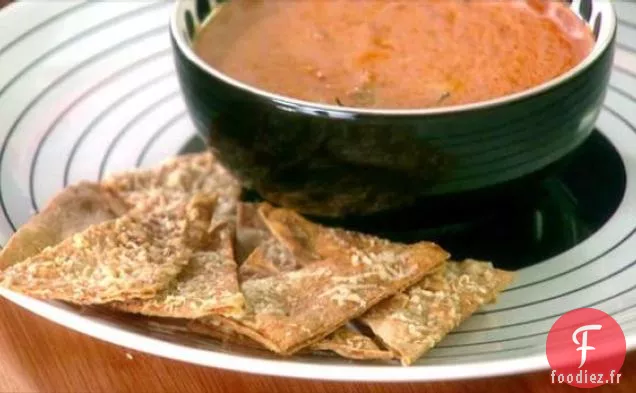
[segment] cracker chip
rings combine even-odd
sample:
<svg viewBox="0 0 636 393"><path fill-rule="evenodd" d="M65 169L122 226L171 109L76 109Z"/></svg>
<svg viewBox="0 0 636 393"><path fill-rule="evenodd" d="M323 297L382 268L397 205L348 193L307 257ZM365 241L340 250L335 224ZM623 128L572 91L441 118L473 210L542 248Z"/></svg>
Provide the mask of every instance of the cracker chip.
<svg viewBox="0 0 636 393"><path fill-rule="evenodd" d="M260 219L255 205L244 208L242 203L237 211L244 213L238 215L238 234L242 228L258 228L266 234L261 238L266 239L255 245L257 247L263 243L263 247L257 249L241 266L239 270L239 280L243 282L249 280L269 277L284 272L297 270L303 266L280 242L273 238ZM337 330L328 337L309 347L308 350L325 351L332 351L346 358L355 359L390 359L393 355L388 351L380 349L374 341L346 325ZM213 320L212 326L202 323L204 331L219 330L218 326L223 324L223 330L231 330L231 327L221 321ZM217 332L209 335L218 339L218 335L223 333ZM240 344L240 340L228 341ZM253 348L255 341L249 339Z"/></svg>
<svg viewBox="0 0 636 393"><path fill-rule="evenodd" d="M294 257L285 246L274 238L262 219L258 211L259 204L253 203L239 203L237 211L237 246L247 257L241 264L239 271L239 278L241 282L249 280L269 277L284 272L294 271L302 267L301 262Z"/></svg>
<svg viewBox="0 0 636 393"><path fill-rule="evenodd" d="M169 202L161 197L144 203L120 218L91 226L84 231L71 236L55 246L44 249L41 253L4 270L1 284L9 289L42 299L58 299L80 304L97 304L141 298L145 299L153 297L176 277L187 263L190 256L188 240L198 238L199 228L210 224L206 219L211 215L200 213L206 207L201 203Z"/></svg>
<svg viewBox="0 0 636 393"><path fill-rule="evenodd" d="M360 360L391 360L395 356L389 351L383 350L378 347L373 340L361 334L347 324L339 329L334 333L321 341L298 352L303 354L318 351L327 351L334 352L345 358ZM244 335L237 332L234 324L223 318L210 317L205 319L193 320L188 325L188 329L194 332L214 339L225 345L237 345L253 349L263 349L263 346L258 342Z"/></svg>
<svg viewBox="0 0 636 393"><path fill-rule="evenodd" d="M380 348L373 340L357 331L348 325L345 325L332 334L321 341L311 346L311 349L316 350L331 351L336 353L345 358L363 360L391 360L395 356L391 352Z"/></svg>
<svg viewBox="0 0 636 393"><path fill-rule="evenodd" d="M400 271L407 260L417 264L419 260L433 260L423 273L436 267L448 257L447 253L431 243L424 242L411 246L397 244L369 236L356 234L347 231L329 229L310 222L291 211L283 209L276 209L264 203L259 210L268 228L277 231L277 239L268 239L259 246L242 265L239 271L240 280L244 282L244 288L252 284L248 279L269 277L278 273L296 271L304 266L311 268L321 264L335 265L346 273L336 279L344 285L324 285L333 292L332 296L363 302L358 306L367 307L366 298L373 298L372 291L365 292L364 288L368 289L376 285L381 287L397 277L404 277L404 273ZM314 345L315 349L331 349L345 357L356 358L390 358L392 354L379 348L372 340L360 333L344 327L334 332L332 336ZM262 342L266 345L275 345L266 337L255 335L251 337ZM320 257L332 258L328 261L316 262ZM243 327L242 331L247 335L255 333ZM363 288L362 295L350 288ZM351 270L347 271L347 266L357 273L352 274ZM324 312L329 312L327 304ZM368 255L363 250L371 251ZM288 247L296 252L290 252Z"/></svg>
<svg viewBox="0 0 636 393"><path fill-rule="evenodd" d="M237 205L236 230L236 260L240 266L258 246L266 240L272 237L261 218L258 212L258 204L241 202Z"/></svg>
<svg viewBox="0 0 636 393"><path fill-rule="evenodd" d="M250 255L246 261L239 267L239 278L241 282L273 276L283 272L288 272L297 270L303 266L283 245L274 238L270 238L262 242Z"/></svg>
<svg viewBox="0 0 636 393"><path fill-rule="evenodd" d="M321 254L317 249L321 247L331 249L336 246L334 251L338 252L342 252L342 248L333 243L333 239L326 236L329 229L311 223L298 214L290 210L279 208L275 208L266 202L259 205L259 213L271 234L290 250L297 257L302 260L309 261L316 261L322 259ZM330 253L326 252L322 255L327 255Z"/></svg>
<svg viewBox="0 0 636 393"><path fill-rule="evenodd" d="M126 205L114 195L103 187L93 183L82 182L76 185L66 188L50 200L44 210L30 219L15 233L0 252L0 270L34 256L47 247L54 246L75 233L80 232L92 225L113 219L124 213L127 209Z"/></svg>
<svg viewBox="0 0 636 393"><path fill-rule="evenodd" d="M249 280L270 277L280 273L298 270L302 265L286 248L266 231L268 239L261 242L264 246L259 248L240 266L238 279L242 282ZM310 350L329 351L335 352L346 358L357 359L389 359L393 356L389 351L381 350L373 340L354 330L347 325L340 328L328 337L309 347ZM225 330L232 328L225 324ZM216 326L222 322L215 321ZM215 327L206 326L208 330ZM239 204L239 213L242 208ZM256 208L251 210L256 213Z"/></svg>
<svg viewBox="0 0 636 393"><path fill-rule="evenodd" d="M258 230L264 232L269 233L269 230L262 218L259 212L260 203L240 202L237 207L237 226L244 230Z"/></svg>
<svg viewBox="0 0 636 393"><path fill-rule="evenodd" d="M399 355L403 365L410 365L442 340L446 335L477 310L482 305L492 301L512 281L513 273L496 269L489 263L470 260L461 262L447 262L445 268L434 274L427 276L419 283L411 287L403 293L396 295L373 308L361 318L385 344L389 348Z"/></svg>
<svg viewBox="0 0 636 393"><path fill-rule="evenodd" d="M239 278L241 282L249 280L274 276L280 273L298 270L302 265L291 254L286 248L275 239L269 238L263 246L255 251L241 266L239 270ZM310 350L333 351L344 357L354 359L389 359L393 356L389 351L381 350L374 341L347 326L343 326L326 338L309 347ZM231 329L226 323L225 329Z"/></svg>
<svg viewBox="0 0 636 393"><path fill-rule="evenodd" d="M265 203L260 206L259 211L265 223L275 237L290 250L299 261L313 261L329 259L335 261L347 262L354 266L367 266L385 279L402 275L400 263L406 260L417 263L418 259L426 260L430 258L437 260L428 266L427 273L437 267L449 257L448 253L432 242L420 242L410 245L392 242L369 235L337 228L330 228L310 222L295 212L287 209L275 208Z"/></svg>
<svg viewBox="0 0 636 393"><path fill-rule="evenodd" d="M238 285L236 265L233 254L231 234L231 227L226 224L220 224L215 227L202 243L194 249L187 266L183 269L177 278L165 289L158 293L156 297L147 300L137 299L123 303L118 302L109 305L121 311L153 316L190 319L199 318L215 314L231 316L240 315L243 311L244 299Z"/></svg>
<svg viewBox="0 0 636 393"><path fill-rule="evenodd" d="M216 159L210 151L201 153L189 154L167 159L155 168L112 174L103 181L104 186L112 190L119 195L131 206L135 206L158 194L168 197L181 198L185 196L190 197L196 192L216 194L220 197L214 217L222 221L233 215L240 192L240 186L238 182Z"/></svg>
<svg viewBox="0 0 636 393"><path fill-rule="evenodd" d="M237 332L234 328L232 324L228 323L226 318L213 317L209 317L204 319L199 319L190 321L187 326L190 331L213 338L224 344L238 345L254 349L263 349L262 345L246 336Z"/></svg>
<svg viewBox="0 0 636 393"><path fill-rule="evenodd" d="M273 236L264 222L259 212L259 204L253 203L239 203L237 210L237 249L242 251L244 258L239 269L239 280L244 281L272 276L282 272L297 270L308 263L315 262L312 260L305 263L292 255L288 249Z"/></svg>
<svg viewBox="0 0 636 393"><path fill-rule="evenodd" d="M398 245L370 237L363 237L370 242L381 242L385 248L379 255L370 254L361 262L351 257L349 250L343 249L337 237L329 237L331 230L297 217L292 223L308 233L323 237L322 244L337 257L314 262L297 270L283 273L271 277L245 281L241 286L249 311L241 318L228 321L237 331L261 343L271 350L281 354L291 354L320 340L350 320L360 315L378 302L420 280L423 276L447 259L449 254L432 243L422 242L412 246ZM262 266L272 262L266 251L267 244L262 244L253 252L248 261L253 258L263 259L256 264ZM310 244L313 239L306 239Z"/></svg>

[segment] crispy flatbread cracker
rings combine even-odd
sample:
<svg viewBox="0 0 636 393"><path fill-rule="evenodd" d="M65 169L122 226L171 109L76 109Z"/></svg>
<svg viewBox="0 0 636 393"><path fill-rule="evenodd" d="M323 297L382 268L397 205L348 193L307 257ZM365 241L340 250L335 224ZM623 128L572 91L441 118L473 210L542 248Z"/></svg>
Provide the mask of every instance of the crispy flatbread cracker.
<svg viewBox="0 0 636 393"><path fill-rule="evenodd" d="M298 270L302 265L291 254L286 248L275 239L269 238L262 247L257 249L241 266L239 270L239 278L241 282L249 280L274 276L280 273ZM309 347L310 350L333 351L346 358L355 359L389 359L393 357L392 353L382 349L371 339L347 326L343 326L324 339ZM231 328L225 324L226 331ZM221 323L217 321L217 325Z"/></svg>
<svg viewBox="0 0 636 393"><path fill-rule="evenodd" d="M210 213L205 213L206 207L213 208L213 204L205 207L205 197L187 204L182 201L170 202L161 197L142 204L122 217L91 226L84 231L73 235L55 246L44 249L41 253L10 267L3 272L0 284L12 290L38 298L63 300L79 304L100 304L115 301L125 301L136 298L147 299L153 297L173 280L187 263L191 255L189 242L200 238L200 229L209 225Z"/></svg>
<svg viewBox="0 0 636 393"><path fill-rule="evenodd" d="M267 219L267 226L278 231L279 235L276 239L271 238L264 241L242 265L239 271L240 280L245 281L249 279L269 277L282 272L295 271L323 256L338 258L342 261L356 265L370 266L374 273L385 277L395 273L390 264L381 259L390 255L360 254L362 250L355 248L361 246L373 250L378 250L374 246L379 243L385 246L384 251L392 251L405 252L409 246L392 244L386 241L368 236L360 236L346 231L336 230L335 237L331 235L332 230L312 223L292 212L282 209L274 209L268 205L260 209L262 217ZM310 347L317 350L332 350L344 357L359 359L387 359L393 356L389 351L382 350L369 338L360 333L345 326L339 329L330 336ZM244 213L247 217L243 221L252 223L252 227L262 227L263 223L255 218L254 205L249 209L245 209ZM302 258L296 258L278 239L284 240ZM414 247L415 251L419 247L435 247L429 243L423 243ZM314 239L320 239L318 248L310 241ZM444 251L439 257L443 262L448 256ZM343 244L343 237L350 242ZM304 264L302 257L309 258ZM342 250L343 246L351 248ZM294 225L293 229L286 225Z"/></svg>
<svg viewBox="0 0 636 393"><path fill-rule="evenodd" d="M218 161L210 151L206 152L183 155L167 159L155 168L113 174L104 179L102 184L116 193L131 206L135 206L159 194L168 197L181 198L185 195L191 197L195 192L217 194L219 198L214 218L222 221L234 214L240 191L239 183Z"/></svg>
<svg viewBox="0 0 636 393"><path fill-rule="evenodd" d="M336 353L345 358L363 360L390 360L394 358L393 352L382 349L370 338L353 329L352 327L345 325L329 336L317 343L311 346L310 349L314 350L331 351Z"/></svg>
<svg viewBox="0 0 636 393"><path fill-rule="evenodd" d="M265 223L274 237L289 250L295 258L305 264L326 259L338 261L348 261L354 266L364 265L372 268L383 277L399 275L394 266L396 261L410 258L417 259L418 255L425 257L430 251L438 257L443 253L442 261L431 265L428 274L440 268L450 255L434 243L423 241L409 245L390 241L369 235L337 228L330 228L311 222L292 210L273 207L266 203L262 203L259 208L259 212Z"/></svg>
<svg viewBox="0 0 636 393"><path fill-rule="evenodd" d="M350 261L354 266L361 265L373 266L385 275L393 275L397 274L392 266L401 255L413 255L414 250L421 250L425 255L427 249L442 249L430 242L420 242L410 245L390 241L366 234L346 230L339 228L331 228L313 223L291 210L276 208L264 202L259 208L259 212L273 236L286 246L298 260L307 262L328 259L340 261ZM447 257L450 255L442 250ZM435 264L431 269L439 265Z"/></svg>
<svg viewBox="0 0 636 393"><path fill-rule="evenodd" d="M254 349L263 349L262 345L248 337L237 332L231 324L225 318L210 317L203 319L198 319L190 321L187 326L190 331L213 338L219 341L223 344L238 345Z"/></svg>
<svg viewBox="0 0 636 393"><path fill-rule="evenodd" d="M280 273L298 270L302 265L277 239L273 238L258 215L257 205L253 205L243 209L241 204L237 210L243 214L239 214L237 232L242 228L258 228L266 234L261 238L266 239L254 245L257 247L262 244L240 267L239 272L239 280L243 282L249 280L270 277ZM308 350L323 351L332 351L343 357L353 359L391 359L394 355L390 352L382 349L370 338L345 325L324 339L309 347ZM211 325L203 322L199 332L216 331L210 335L215 338L220 339L221 334L227 341L239 344L247 339L235 332L233 334L243 337L239 340L231 340L224 331L232 331L231 326L218 320L211 320ZM252 346L262 347L252 339L248 339Z"/></svg>
<svg viewBox="0 0 636 393"><path fill-rule="evenodd" d="M296 258L288 248L286 244L274 237L263 219L259 206L262 204L248 203L242 203L238 205L237 226L237 245L248 258L242 262L239 271L240 282L251 279L268 277L283 272L293 271L318 260L317 258L307 259ZM251 253L257 253L253 258Z"/></svg>
<svg viewBox="0 0 636 393"><path fill-rule="evenodd" d="M321 341L298 352L301 353L309 353L317 351L327 351L334 352L345 358L360 360L390 360L395 357L391 352L381 349L369 338L361 334L347 325L340 328L334 333ZM236 331L232 324L223 318L210 317L205 319L194 320L189 323L187 327L191 331L214 339L225 345L237 345L253 349L263 349L263 346L256 341Z"/></svg>
<svg viewBox="0 0 636 393"><path fill-rule="evenodd" d="M288 272L298 270L303 265L292 255L290 251L274 238L269 238L261 243L250 255L246 261L239 267L239 281L244 282L250 280L264 278L276 275L282 272Z"/></svg>
<svg viewBox="0 0 636 393"><path fill-rule="evenodd" d="M236 227L236 242L235 246L237 263L241 265L258 246L266 240L271 238L271 234L258 213L258 204L254 203L239 202L237 206Z"/></svg>
<svg viewBox="0 0 636 393"><path fill-rule="evenodd" d="M336 254L343 252L343 246L346 250L347 245L341 246L334 242L334 236L327 236L327 232L335 230L313 224L298 214L289 209L276 208L267 203L260 203L258 211L263 221L272 235L277 239L295 255L300 259L308 262L320 260L324 256ZM324 252L318 252L319 248Z"/></svg>
<svg viewBox="0 0 636 393"><path fill-rule="evenodd" d="M265 240L263 246L259 248L239 267L239 279L242 283L248 280L264 278L274 276L280 273L298 270L302 266L280 242L270 236L269 240ZM346 358L355 359L391 359L394 355L390 352L382 349L371 339L347 326L343 326L324 339L309 347L310 350L329 351L335 352ZM213 321L213 326L205 326L209 331L223 322ZM224 331L233 329L225 322Z"/></svg>
<svg viewBox="0 0 636 393"><path fill-rule="evenodd" d="M167 288L158 293L156 297L146 300L138 299L122 303L118 302L109 305L121 311L153 316L190 319L199 318L211 315L240 315L243 311L244 299L239 287L237 276L237 268L233 253L231 233L232 227L227 224L220 224L213 228L211 232L199 247L194 248L188 264Z"/></svg>
<svg viewBox="0 0 636 393"><path fill-rule="evenodd" d="M269 277L284 272L295 271L304 265L292 255L288 249L273 236L263 221L259 211L259 203L239 203L237 210L237 246L247 257L241 264L239 271L239 281L243 282L249 280Z"/></svg>
<svg viewBox="0 0 636 393"><path fill-rule="evenodd" d="M355 258L358 254L349 255L347 250L339 250L342 246L337 243L329 246L330 250L337 250L344 257L327 259L312 263L297 270L266 278L244 281L241 286L249 311L241 318L231 319L227 322L239 332L261 343L271 350L284 355L291 354L320 340L350 320L360 315L380 301L418 281L426 274L448 258L448 253L432 243L424 242L410 246L393 244L382 240L385 249L379 254ZM314 232L330 230L300 218L302 225ZM253 258L269 259L262 245L249 256L248 261ZM337 237L323 242L338 242ZM370 242L381 240L365 237ZM267 260L256 264L265 266Z"/></svg>
<svg viewBox="0 0 636 393"><path fill-rule="evenodd" d="M121 215L128 209L124 203L112 193L97 184L86 182L81 182L76 185L68 187L52 198L41 212L30 219L15 233L0 252L0 271L37 254L47 247L54 246L75 233L80 232L92 225L113 219Z"/></svg>
<svg viewBox="0 0 636 393"><path fill-rule="evenodd" d="M209 152L205 152L167 159L157 168L118 173L108 177L100 184L84 182L66 188L53 198L42 212L33 217L19 229L0 252L0 270L35 255L47 247L55 245L70 236L87 228L91 225L119 217L128 210L159 196L168 197L175 199L189 198L198 192L220 194L215 217L221 220L233 214L240 191L238 181L229 174Z"/></svg>
<svg viewBox="0 0 636 393"><path fill-rule="evenodd" d="M513 273L496 269L489 263L470 260L460 262L447 262L445 268L434 274L427 276L419 283L411 287L406 291L379 304L360 318L363 323L367 324L385 345L399 355L403 365L410 365L442 340L446 335L477 310L481 305L493 301L496 297L513 279Z"/></svg>
<svg viewBox="0 0 636 393"><path fill-rule="evenodd" d="M264 232L269 233L269 230L262 218L259 209L260 203L244 202L240 202L237 207L237 226L242 229L246 230L250 229L255 230L259 230Z"/></svg>

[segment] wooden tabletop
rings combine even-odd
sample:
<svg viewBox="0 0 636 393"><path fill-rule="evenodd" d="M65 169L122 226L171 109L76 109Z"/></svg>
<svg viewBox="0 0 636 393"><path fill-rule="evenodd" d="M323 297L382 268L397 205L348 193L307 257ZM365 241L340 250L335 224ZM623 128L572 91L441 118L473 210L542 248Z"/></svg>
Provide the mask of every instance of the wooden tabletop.
<svg viewBox="0 0 636 393"><path fill-rule="evenodd" d="M392 384L360 383L352 384L312 381L251 375L200 367L138 353L79 334L34 315L0 298L0 393L21 393L25 392L52 393L67 393L104 392L108 393L143 392L209 392L298 392L314 393L323 392L416 392L420 393L479 392L541 392L545 391L570 392L575 389L565 385L551 385L548 371L533 374L510 377L454 382L419 384ZM628 356L622 371L621 385L605 386L593 390L597 392L636 392L636 352ZM0 0L0 8L9 1Z"/></svg>

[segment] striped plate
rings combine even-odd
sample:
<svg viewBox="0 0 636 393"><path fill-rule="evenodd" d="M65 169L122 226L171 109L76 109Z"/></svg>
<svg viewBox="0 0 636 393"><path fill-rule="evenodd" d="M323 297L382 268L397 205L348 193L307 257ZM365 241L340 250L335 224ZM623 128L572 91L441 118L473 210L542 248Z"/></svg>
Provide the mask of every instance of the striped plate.
<svg viewBox="0 0 636 393"><path fill-rule="evenodd" d="M4 244L14 231L64 186L82 179L98 179L108 172L153 165L164 158L196 145L197 140L185 110L173 70L167 26L171 3L144 1L90 2L52 1L17 3L0 12L0 172L0 244ZM397 381L436 380L498 375L547 368L545 342L548 329L559 316L575 307L596 307L614 316L623 327L630 350L636 347L636 146L636 2L615 2L620 22L614 74L595 138L602 140L609 149L590 147L600 162L616 162L609 170L625 181L618 189L608 186L606 177L594 171L570 173L588 185L568 191L574 199L613 191L614 206L605 207L608 216L579 241L523 267L514 286L504 293L499 302L474 316L417 364L407 369L396 364L361 363L329 357L308 356L280 359L266 353L224 347L184 333L178 326L141 321L98 311L77 309L61 303L38 301L5 291L0 294L35 313L70 328L125 347L188 362L249 372L320 379Z"/></svg>

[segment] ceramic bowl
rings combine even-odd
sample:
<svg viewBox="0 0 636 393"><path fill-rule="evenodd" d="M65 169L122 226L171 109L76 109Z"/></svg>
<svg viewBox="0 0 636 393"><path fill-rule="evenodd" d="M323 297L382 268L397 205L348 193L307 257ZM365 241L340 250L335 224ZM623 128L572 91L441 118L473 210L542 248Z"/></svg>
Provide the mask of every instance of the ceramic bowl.
<svg viewBox="0 0 636 393"><path fill-rule="evenodd" d="M610 2L603 0L572 0L569 5L574 13L590 26L597 38L593 51L577 66L558 78L520 93L474 104L419 110L384 110L351 108L313 103L270 93L240 82L204 63L193 51L192 43L204 23L214 23L214 11L225 2L218 0L178 0L175 5L170 26L176 69L187 107L196 127L223 164L242 181L245 188L252 190L271 202L317 217L356 217L391 211L422 203L437 210L437 204L450 211L475 194L501 194L502 190L523 184L525 179L541 177L579 146L591 133L604 100L612 63L617 18Z"/></svg>

